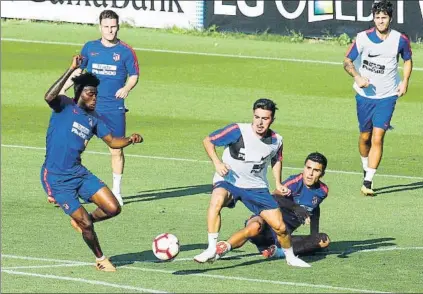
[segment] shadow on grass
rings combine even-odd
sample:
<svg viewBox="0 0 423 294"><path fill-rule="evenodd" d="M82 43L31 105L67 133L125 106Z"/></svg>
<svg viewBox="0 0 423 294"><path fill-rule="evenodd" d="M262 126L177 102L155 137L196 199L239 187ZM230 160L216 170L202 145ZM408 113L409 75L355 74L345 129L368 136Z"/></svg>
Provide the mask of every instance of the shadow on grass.
<svg viewBox="0 0 423 294"><path fill-rule="evenodd" d="M383 194L388 194L392 193L408 191L412 190L423 189L423 181L419 181L414 183L406 184L393 185L379 188L374 189L374 190L376 193L375 197L376 196Z"/></svg>
<svg viewBox="0 0 423 294"><path fill-rule="evenodd" d="M124 197L124 201L125 205L136 202L150 201L168 198L191 196L199 194L210 194L212 190L212 184L205 184L203 185L198 185L179 187L166 188L166 189L140 191L138 195L128 196Z"/></svg>
<svg viewBox="0 0 423 294"><path fill-rule="evenodd" d="M349 255L363 251L376 250L385 247L390 247L396 245L396 244L392 242L396 238L376 238L378 239L373 239L354 241L338 241L332 242L328 249L315 252L315 253L304 255L301 258L308 263L312 263L325 258L329 255L336 255L340 258L348 258ZM219 267L208 267L203 269L183 270L177 271L172 274L177 275L187 275L200 274L212 271L224 270L239 267L247 266L264 262L274 261L276 259L267 259L261 258L250 260L237 264L233 264L229 266L224 266L225 261L232 261L235 259L241 259L248 257L260 256L260 254L247 254L230 256L217 261L218 263L223 265ZM283 259L281 262L285 262Z"/></svg>

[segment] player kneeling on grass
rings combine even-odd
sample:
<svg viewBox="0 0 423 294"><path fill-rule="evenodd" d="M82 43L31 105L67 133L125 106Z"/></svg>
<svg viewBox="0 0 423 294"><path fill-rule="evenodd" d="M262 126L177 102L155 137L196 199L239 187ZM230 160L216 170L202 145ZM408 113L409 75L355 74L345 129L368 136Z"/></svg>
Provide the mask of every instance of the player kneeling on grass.
<svg viewBox="0 0 423 294"><path fill-rule="evenodd" d="M287 231L291 234L299 227L303 224L310 224L310 235L303 236L297 235L292 235L291 237L294 254L306 254L328 246L330 242L329 237L324 233L319 233L320 203L327 197L328 191L328 187L319 180L324 175L327 164L327 160L324 155L317 153L310 153L306 159L304 169L301 174L293 175L282 183L289 190L283 194L278 190L274 191L273 195L279 205ZM273 231L265 221L259 215L253 215L246 223L245 228L232 235L228 241L221 241L217 243L216 250L219 259L221 257L232 249L241 247L249 240L256 245L260 253L266 258L275 257L284 257L284 254Z"/></svg>
<svg viewBox="0 0 423 294"><path fill-rule="evenodd" d="M71 217L71 223L74 228L81 233L84 240L96 257L96 268L101 271L116 271L116 269L103 254L93 224L114 217L120 213L121 207L111 191L105 184L81 164L81 155L90 139L95 135L100 138L111 148L123 148L131 144L140 143L144 140L139 134L133 134L129 137L123 138L112 137L111 132L94 110L96 104L97 88L100 82L92 73L86 73L74 78L75 99L71 99L59 93L69 76L80 66L82 57L74 56L70 67L51 87L45 95L45 100L53 110L47 132L45 161L41 170L41 181L50 201L58 203L65 213ZM98 207L90 214L80 203L78 197L86 201L95 203Z"/></svg>

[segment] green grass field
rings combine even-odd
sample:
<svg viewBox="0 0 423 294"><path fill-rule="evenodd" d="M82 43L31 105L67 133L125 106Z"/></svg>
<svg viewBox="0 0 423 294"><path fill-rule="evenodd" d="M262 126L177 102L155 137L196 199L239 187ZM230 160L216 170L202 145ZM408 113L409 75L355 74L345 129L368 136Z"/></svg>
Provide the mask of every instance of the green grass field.
<svg viewBox="0 0 423 294"><path fill-rule="evenodd" d="M342 62L346 47L321 44L298 44L189 36L144 29L122 29L120 37L137 49L141 72L140 83L127 99L127 131L143 133L145 143L128 147L123 185L125 205L120 216L95 226L103 249L119 266L117 273L102 273L94 269L92 255L80 236L71 228L68 217L60 210L48 204L38 176L44 157L45 137L50 111L43 99L44 93L63 72L85 41L99 37L97 27L74 25L2 21L1 64L1 206L1 247L2 259L1 292L67 293L72 292L249 292L423 292L422 208L423 204L423 101L423 49L414 49L414 71L408 94L399 100L392 123L396 128L386 136L384 157L375 179L378 197L366 198L358 194L362 179L361 164L357 149L358 132L352 81L340 65L280 60L286 58ZM191 259L207 245L206 213L214 170L202 147L202 139L212 131L232 122L250 122L252 102L261 97L269 97L276 101L279 108L273 128L285 137L283 177L300 172L305 156L316 149L329 158L328 172L324 178L330 189L329 197L322 205L321 230L329 234L332 243L328 251L303 258L312 264L311 270L288 267L284 260L263 260L250 244L230 254L229 258L201 266ZM101 140L92 139L83 158L84 164L107 183L111 184L110 160L106 146ZM151 251L151 241L161 232L171 232L180 238L181 252L174 262L157 263ZM234 210L223 209L221 239L225 239L242 226L250 212L240 203ZM216 56L212 54L270 57L274 60ZM35 40L31 43L11 41L3 38ZM179 54L178 50L208 54ZM298 232L305 233L310 229L304 226ZM56 44L46 44L38 41L60 42Z"/></svg>

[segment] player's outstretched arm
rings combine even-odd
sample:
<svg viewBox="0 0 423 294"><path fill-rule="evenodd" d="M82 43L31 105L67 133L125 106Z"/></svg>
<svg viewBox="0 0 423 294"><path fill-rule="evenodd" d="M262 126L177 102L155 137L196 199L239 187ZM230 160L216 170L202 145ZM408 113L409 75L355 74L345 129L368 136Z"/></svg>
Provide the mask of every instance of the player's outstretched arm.
<svg viewBox="0 0 423 294"><path fill-rule="evenodd" d="M114 137L110 134L106 135L107 136L102 137L103 141L111 148L117 149L124 148L131 144L142 143L144 138L140 135L135 133L130 136L131 137L126 137L122 138Z"/></svg>
<svg viewBox="0 0 423 294"><path fill-rule="evenodd" d="M77 55L73 57L71 66L69 68L50 88L46 93L44 97L45 101L50 104L51 104L51 102L57 98L66 81L76 69L80 66L82 58L80 55Z"/></svg>

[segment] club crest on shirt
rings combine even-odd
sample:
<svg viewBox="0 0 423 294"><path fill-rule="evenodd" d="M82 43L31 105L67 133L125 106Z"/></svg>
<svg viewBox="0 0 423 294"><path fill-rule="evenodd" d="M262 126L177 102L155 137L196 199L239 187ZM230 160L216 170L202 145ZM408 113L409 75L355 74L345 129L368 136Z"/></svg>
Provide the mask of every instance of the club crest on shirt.
<svg viewBox="0 0 423 294"><path fill-rule="evenodd" d="M315 195L312 199L312 204L315 205L318 203L318 197L316 196Z"/></svg>
<svg viewBox="0 0 423 294"><path fill-rule="evenodd" d="M120 59L120 54L116 53L113 53L113 58L115 62L119 61Z"/></svg>
<svg viewBox="0 0 423 294"><path fill-rule="evenodd" d="M88 118L89 124L91 128L93 126L93 122L92 118Z"/></svg>

